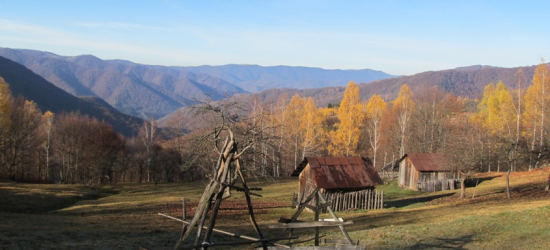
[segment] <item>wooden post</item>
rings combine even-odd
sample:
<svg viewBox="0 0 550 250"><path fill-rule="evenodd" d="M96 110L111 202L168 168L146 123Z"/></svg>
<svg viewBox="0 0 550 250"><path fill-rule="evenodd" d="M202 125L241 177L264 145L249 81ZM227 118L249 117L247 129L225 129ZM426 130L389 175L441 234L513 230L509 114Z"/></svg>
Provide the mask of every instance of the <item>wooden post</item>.
<svg viewBox="0 0 550 250"><path fill-rule="evenodd" d="M384 207L384 191L383 190L379 191L381 192L381 209L385 208Z"/></svg>
<svg viewBox="0 0 550 250"><path fill-rule="evenodd" d="M363 194L364 197L362 198L364 199L363 202L363 209L367 210L367 200L368 190L366 190Z"/></svg>
<svg viewBox="0 0 550 250"><path fill-rule="evenodd" d="M318 195L315 196L315 201L316 207L314 217L314 221L317 222L319 221L319 213L320 201L319 196L322 195L321 192L318 192ZM319 227L315 227L315 237L314 246L319 246Z"/></svg>
<svg viewBox="0 0 550 250"><path fill-rule="evenodd" d="M374 197L374 208L376 211L376 207L378 206L378 194L377 196L375 192Z"/></svg>
<svg viewBox="0 0 550 250"><path fill-rule="evenodd" d="M186 198L183 198L182 206L183 208L182 214L182 218L185 222L186 218Z"/></svg>

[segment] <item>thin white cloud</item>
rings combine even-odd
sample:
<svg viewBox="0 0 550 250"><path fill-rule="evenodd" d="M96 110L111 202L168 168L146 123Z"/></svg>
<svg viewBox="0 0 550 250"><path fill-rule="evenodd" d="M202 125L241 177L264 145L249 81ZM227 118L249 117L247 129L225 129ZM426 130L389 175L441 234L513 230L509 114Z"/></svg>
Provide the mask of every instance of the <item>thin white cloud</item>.
<svg viewBox="0 0 550 250"><path fill-rule="evenodd" d="M74 25L82 27L93 28L109 28L113 29L136 30L142 30L163 31L172 31L171 29L164 27L136 24L132 23L114 22L75 22Z"/></svg>
<svg viewBox="0 0 550 250"><path fill-rule="evenodd" d="M0 19L0 31L11 33L0 37L0 40L29 43L54 45L58 46L61 45L92 49L108 50L113 51L138 52L144 51L145 48L132 44L124 43L92 37L83 36L79 34L51 28L43 26L32 25L21 23L16 21Z"/></svg>

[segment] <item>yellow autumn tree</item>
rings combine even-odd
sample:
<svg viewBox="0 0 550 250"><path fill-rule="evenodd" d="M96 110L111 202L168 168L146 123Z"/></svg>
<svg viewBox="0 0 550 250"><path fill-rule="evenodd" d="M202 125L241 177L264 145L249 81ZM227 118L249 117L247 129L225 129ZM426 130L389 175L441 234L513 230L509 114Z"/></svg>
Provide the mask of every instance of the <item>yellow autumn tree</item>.
<svg viewBox="0 0 550 250"><path fill-rule="evenodd" d="M379 96L375 94L369 100L366 106L366 126L365 126L370 145L373 152L373 164L376 168L377 158L377 153L380 146L381 131L381 121L383 116L386 112L387 107L387 103Z"/></svg>
<svg viewBox="0 0 550 250"><path fill-rule="evenodd" d="M399 130L399 154L404 155L406 151L405 147L408 136L407 135L411 118L415 108L415 104L412 98L412 93L408 85L404 84L401 88L398 96L393 102L393 110L396 116Z"/></svg>
<svg viewBox="0 0 550 250"><path fill-rule="evenodd" d="M514 115L515 110L512 97L505 85L501 82L499 82L496 87L492 84L486 86L483 98L478 106L478 113L476 118L482 125L489 132L494 135L497 135L502 138L512 139L515 132L515 125L517 117Z"/></svg>
<svg viewBox="0 0 550 250"><path fill-rule="evenodd" d="M321 141L323 137L322 125L324 118L322 113L316 107L314 100L310 97L305 101L304 105L303 114L300 118L300 128L299 130L302 134L302 157L314 155L319 149L321 145Z"/></svg>
<svg viewBox="0 0 550 250"><path fill-rule="evenodd" d="M496 158L497 171L500 171L500 156L507 155L514 145L517 126L517 119L516 110L512 96L506 86L500 81L496 86L492 83L485 87L483 97L479 104L477 113L472 116L472 120L476 126L480 127L489 135L484 142L488 150L489 158ZM488 171L491 171L492 162L488 161Z"/></svg>
<svg viewBox="0 0 550 250"><path fill-rule="evenodd" d="M533 83L527 90L525 96L525 108L523 111L523 122L526 129L523 135L530 143L530 151L537 154L537 158L530 167L536 167L541 159L543 153L542 150L545 146L546 136L548 133L548 118L547 113L549 109L550 99L550 79L548 66L543 62L540 63L536 69L533 78Z"/></svg>
<svg viewBox="0 0 550 250"><path fill-rule="evenodd" d="M302 141L302 134L300 122L304 112L305 103L305 99L300 97L297 93L291 99L286 109L285 118L285 126L288 132L284 134L288 141L287 145L292 145L292 152L294 160L294 169L296 169L299 163L301 155L300 153Z"/></svg>
<svg viewBox="0 0 550 250"><path fill-rule="evenodd" d="M338 121L335 125L335 130L331 132L330 137L331 142L328 148L329 154L336 156L346 156L355 155L361 131L360 127L364 118L363 111L359 95L359 87L354 82L350 82L345 90L344 97L337 112Z"/></svg>

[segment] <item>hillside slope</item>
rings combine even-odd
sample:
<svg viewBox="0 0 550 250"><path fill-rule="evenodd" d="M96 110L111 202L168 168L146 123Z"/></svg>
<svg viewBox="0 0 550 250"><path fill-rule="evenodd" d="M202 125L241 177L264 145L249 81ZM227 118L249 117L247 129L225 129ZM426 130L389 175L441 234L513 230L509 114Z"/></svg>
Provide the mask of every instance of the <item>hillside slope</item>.
<svg viewBox="0 0 550 250"><path fill-rule="evenodd" d="M79 112L107 122L112 125L115 130L127 136L135 136L143 123L142 119L123 114L107 104L94 98L87 97L82 99L76 97L62 90L35 73L21 65L15 62L0 56L0 76L9 84L13 97L21 96L36 103L42 112L51 111L55 113L72 112Z"/></svg>

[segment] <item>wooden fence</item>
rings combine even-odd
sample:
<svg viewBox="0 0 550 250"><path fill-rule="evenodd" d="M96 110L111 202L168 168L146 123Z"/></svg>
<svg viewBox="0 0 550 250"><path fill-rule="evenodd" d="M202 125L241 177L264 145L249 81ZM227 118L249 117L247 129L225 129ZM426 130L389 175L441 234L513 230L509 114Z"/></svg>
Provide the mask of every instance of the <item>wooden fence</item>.
<svg viewBox="0 0 550 250"><path fill-rule="evenodd" d="M439 180L434 180L419 182L418 185L418 189L423 192L433 192L445 190L454 190L458 187L456 186L461 184L459 179L441 179Z"/></svg>
<svg viewBox="0 0 550 250"><path fill-rule="evenodd" d="M383 209L384 205L383 190L364 190L360 191L341 193L331 192L327 192L323 194L327 201L331 203L331 207L334 212L350 210L358 209L369 210L374 210ZM293 204L297 204L297 195L295 192L293 195ZM326 208L319 210L324 213L328 212Z"/></svg>
<svg viewBox="0 0 550 250"><path fill-rule="evenodd" d="M399 172L391 171L380 171L379 173L380 177L384 180L391 180L398 179L399 175Z"/></svg>

